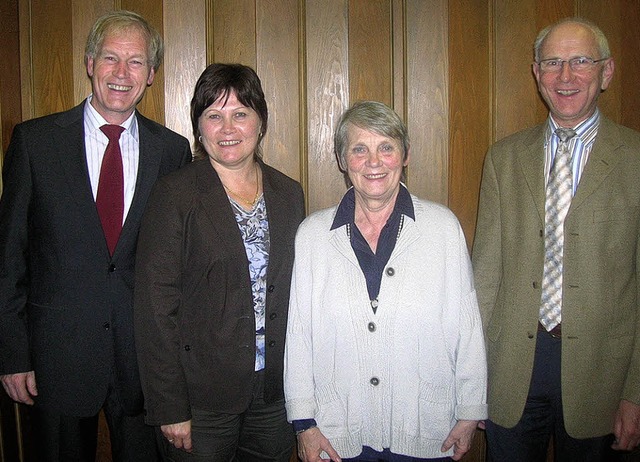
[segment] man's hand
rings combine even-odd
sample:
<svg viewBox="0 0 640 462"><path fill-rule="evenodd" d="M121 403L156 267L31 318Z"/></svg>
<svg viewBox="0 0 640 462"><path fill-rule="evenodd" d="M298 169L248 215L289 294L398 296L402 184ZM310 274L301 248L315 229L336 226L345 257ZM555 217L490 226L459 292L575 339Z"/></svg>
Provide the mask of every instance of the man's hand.
<svg viewBox="0 0 640 462"><path fill-rule="evenodd" d="M5 390L11 399L17 402L30 405L34 404L32 397L38 395L34 371L27 372L14 374L0 375L0 380Z"/></svg>
<svg viewBox="0 0 640 462"><path fill-rule="evenodd" d="M615 440L611 447L615 450L629 451L635 449L640 443L640 406L632 402L625 400L621 400L615 419L614 427L614 431Z"/></svg>
<svg viewBox="0 0 640 462"><path fill-rule="evenodd" d="M161 426L161 430L165 438L167 438L168 442L172 444L177 448L182 448L187 452L192 452L191 427L191 420L188 421Z"/></svg>
<svg viewBox="0 0 640 462"><path fill-rule="evenodd" d="M452 447L454 447L454 454L450 457L456 461L460 460L465 453L470 449L475 431L479 421L471 420L460 420L455 425L444 442L441 448L441 452L447 452Z"/></svg>
<svg viewBox="0 0 640 462"><path fill-rule="evenodd" d="M315 428L311 428L297 435L298 443L298 457L304 462L319 462L325 460L320 457L320 455L324 450L329 456L331 461L336 462L341 462L341 458L332 446L329 441L316 426Z"/></svg>

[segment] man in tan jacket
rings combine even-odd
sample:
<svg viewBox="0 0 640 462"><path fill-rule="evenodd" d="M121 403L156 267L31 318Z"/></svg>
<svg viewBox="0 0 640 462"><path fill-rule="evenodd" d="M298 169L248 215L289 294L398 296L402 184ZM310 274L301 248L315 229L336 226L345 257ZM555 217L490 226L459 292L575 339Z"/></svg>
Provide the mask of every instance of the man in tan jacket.
<svg viewBox="0 0 640 462"><path fill-rule="evenodd" d="M486 424L490 461L544 461L552 434L557 461L607 461L612 449L629 451L640 443L640 174L640 134L606 119L597 108L598 97L611 81L615 66L605 37L595 24L571 17L541 31L535 43L533 71L540 92L550 111L547 122L508 137L491 147L485 160L473 259L478 294L487 340L489 376L489 419ZM562 183L561 157L566 157L566 182ZM571 129L561 134L557 129Z"/></svg>

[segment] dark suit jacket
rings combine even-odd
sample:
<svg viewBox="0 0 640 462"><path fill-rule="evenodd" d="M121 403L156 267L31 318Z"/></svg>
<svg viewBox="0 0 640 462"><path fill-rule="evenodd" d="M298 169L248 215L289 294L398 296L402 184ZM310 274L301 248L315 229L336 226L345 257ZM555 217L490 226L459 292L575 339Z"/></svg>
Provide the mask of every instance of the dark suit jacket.
<svg viewBox="0 0 640 462"><path fill-rule="evenodd" d="M612 432L615 413L622 398L640 404L640 279L640 133L618 125L603 117L594 146L565 220L562 325L562 395L566 430L575 438L595 437ZM492 420L505 427L513 427L520 420L528 392L533 363L541 293L544 245L544 205L545 197L543 140L545 124L509 136L492 147L486 157L481 189L479 213L473 252L474 272L487 340L489 375L489 415Z"/></svg>
<svg viewBox="0 0 640 462"><path fill-rule="evenodd" d="M255 357L255 322L251 284L245 247L231 206L218 176L208 160L201 160L162 179L154 188L142 224L137 259L135 301L136 338L148 423L154 425L182 422L191 419L190 408L229 413L240 413L246 410L251 399ZM268 402L283 398L283 359L295 233L304 216L303 191L298 183L260 161L269 226L270 240L265 319L266 339L266 358L264 400Z"/></svg>
<svg viewBox="0 0 640 462"><path fill-rule="evenodd" d="M114 254L110 257L91 190L85 154L83 103L71 110L16 125L7 154L4 171L4 190L0 205L0 374L34 371L38 390L37 404L70 415L86 416L96 414L104 403L111 374L115 373L125 409L132 413L142 409L142 400L134 348L132 307L135 253L139 225L147 199L156 178L176 169L191 159L188 140L137 113L140 145L139 168L133 200Z"/></svg>

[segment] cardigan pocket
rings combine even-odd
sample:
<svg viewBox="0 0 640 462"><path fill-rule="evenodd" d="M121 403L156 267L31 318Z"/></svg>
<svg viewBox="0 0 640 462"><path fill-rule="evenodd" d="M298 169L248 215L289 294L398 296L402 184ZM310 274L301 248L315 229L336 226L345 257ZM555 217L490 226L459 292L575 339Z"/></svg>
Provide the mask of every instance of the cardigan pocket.
<svg viewBox="0 0 640 462"><path fill-rule="evenodd" d="M423 435L422 436L428 435L428 439L432 439L444 441L448 435L451 429L454 416L455 399L452 387L444 386L428 382L422 382L420 386L419 415L419 427L415 430Z"/></svg>
<svg viewBox="0 0 640 462"><path fill-rule="evenodd" d="M346 430L352 431L360 429L360 424L361 420L358 415L348 413L346 404L340 396L335 382L330 382L316 390L316 397L318 408L316 420L323 433L327 438L339 436L342 437L346 434ZM353 405L349 408L355 411L358 407Z"/></svg>

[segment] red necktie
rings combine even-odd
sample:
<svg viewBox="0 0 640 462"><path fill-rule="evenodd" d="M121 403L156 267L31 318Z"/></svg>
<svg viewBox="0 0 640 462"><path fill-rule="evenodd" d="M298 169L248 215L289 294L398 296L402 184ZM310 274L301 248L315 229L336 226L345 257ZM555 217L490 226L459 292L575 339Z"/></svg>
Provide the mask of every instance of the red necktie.
<svg viewBox="0 0 640 462"><path fill-rule="evenodd" d="M124 185L122 159L119 143L120 135L125 129L118 125L102 125L101 129L109 139L101 166L96 204L109 250L110 254L113 255L122 227L124 208Z"/></svg>

